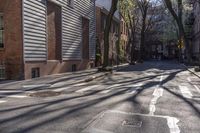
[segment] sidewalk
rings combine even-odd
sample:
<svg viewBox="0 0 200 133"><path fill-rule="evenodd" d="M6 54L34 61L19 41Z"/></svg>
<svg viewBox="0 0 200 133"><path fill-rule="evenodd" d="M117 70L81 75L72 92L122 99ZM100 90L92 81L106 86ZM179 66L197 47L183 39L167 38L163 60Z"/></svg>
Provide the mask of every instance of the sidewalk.
<svg viewBox="0 0 200 133"><path fill-rule="evenodd" d="M110 73L111 72L97 72L97 68L93 69L90 69L82 71L72 72L70 72L59 74L50 75L33 79L18 81L7 82L0 84L0 90L33 90L33 89L35 90L43 88L43 89L48 88L51 86L57 86L57 84L71 85L77 84L79 83L88 82L93 80L104 76ZM128 65L129 64L121 64L123 65L115 66L114 65L113 70L116 71L120 69L122 69Z"/></svg>
<svg viewBox="0 0 200 133"><path fill-rule="evenodd" d="M195 66L188 66L184 64L180 64L182 65L189 71L193 74L199 78L200 78L200 72L195 72L194 68L195 70Z"/></svg>

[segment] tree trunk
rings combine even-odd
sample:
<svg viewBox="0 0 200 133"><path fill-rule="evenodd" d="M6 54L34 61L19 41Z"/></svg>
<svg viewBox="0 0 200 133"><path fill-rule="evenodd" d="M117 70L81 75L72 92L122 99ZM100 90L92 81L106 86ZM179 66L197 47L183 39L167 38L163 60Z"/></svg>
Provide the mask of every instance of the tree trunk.
<svg viewBox="0 0 200 133"><path fill-rule="evenodd" d="M178 0L178 15L177 15L172 6L172 4L171 0L164 0L168 9L172 15L176 22L178 26L179 32L179 41L182 37L185 43L186 51L187 61L190 62L191 60L191 56L189 42L187 39L187 37L185 33L184 26L182 21L182 17L183 5L182 0Z"/></svg>
<svg viewBox="0 0 200 133"><path fill-rule="evenodd" d="M104 32L104 57L103 64L103 68L106 68L109 64L109 38L110 30L113 18L113 16L116 10L117 10L117 6L118 0L112 0L112 3L111 8L106 20L106 26Z"/></svg>
<svg viewBox="0 0 200 133"><path fill-rule="evenodd" d="M145 37L146 23L147 9L146 7L144 10L144 13L142 17L142 25L141 34L141 38L140 42L141 40L140 44L139 57L138 61L142 61L143 59L143 53L141 52L145 52Z"/></svg>

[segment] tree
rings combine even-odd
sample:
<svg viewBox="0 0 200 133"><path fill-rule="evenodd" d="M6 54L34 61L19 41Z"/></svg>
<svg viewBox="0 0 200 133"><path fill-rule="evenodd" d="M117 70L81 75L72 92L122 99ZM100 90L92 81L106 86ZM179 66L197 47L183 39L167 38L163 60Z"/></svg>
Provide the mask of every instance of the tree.
<svg viewBox="0 0 200 133"><path fill-rule="evenodd" d="M118 0L112 0L112 2L110 10L108 15L106 19L106 24L104 32L104 57L103 64L103 68L106 68L109 64L109 36L111 25L113 18L115 11L116 13L118 2Z"/></svg>
<svg viewBox="0 0 200 133"><path fill-rule="evenodd" d="M177 24L179 31L179 40L183 40L186 48L186 54L188 62L192 61L191 60L191 55L190 51L191 51L188 40L187 41L187 37L184 29L183 19L182 21L183 13L183 0L177 0L177 7L178 13L176 13L176 12L173 8L172 1L170 0L164 0L164 1L166 5L166 6L171 14L175 20Z"/></svg>
<svg viewBox="0 0 200 133"><path fill-rule="evenodd" d="M125 52L129 53L131 58L130 57L131 64L133 64L135 60L134 59L134 53L135 45L134 45L136 29L137 25L139 22L139 16L135 9L136 9L137 4L136 6L135 0L120 0L120 13L124 20L125 20L127 28L128 28L128 40L129 38L127 48L128 51Z"/></svg>
<svg viewBox="0 0 200 133"><path fill-rule="evenodd" d="M144 50L145 40L145 33L146 25L147 13L149 8L150 0L136 0L139 8L141 12L142 22L141 35L140 46L139 55L139 59L137 60L141 61L142 59L142 52L144 52L145 48Z"/></svg>

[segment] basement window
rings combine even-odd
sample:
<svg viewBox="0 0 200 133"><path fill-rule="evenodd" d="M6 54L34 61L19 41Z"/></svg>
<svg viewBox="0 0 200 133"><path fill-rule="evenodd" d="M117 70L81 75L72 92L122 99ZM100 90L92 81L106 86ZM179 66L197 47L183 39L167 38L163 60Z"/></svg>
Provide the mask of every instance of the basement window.
<svg viewBox="0 0 200 133"><path fill-rule="evenodd" d="M0 65L0 80L5 80L6 76L5 71L5 65Z"/></svg>
<svg viewBox="0 0 200 133"><path fill-rule="evenodd" d="M35 78L40 77L40 68L32 68L32 78Z"/></svg>
<svg viewBox="0 0 200 133"><path fill-rule="evenodd" d="M4 34L4 28L3 19L3 15L4 14L0 13L0 48L4 48L4 36L3 38Z"/></svg>
<svg viewBox="0 0 200 133"><path fill-rule="evenodd" d="M73 72L77 71L77 67L76 64L73 64L72 67L72 72Z"/></svg>

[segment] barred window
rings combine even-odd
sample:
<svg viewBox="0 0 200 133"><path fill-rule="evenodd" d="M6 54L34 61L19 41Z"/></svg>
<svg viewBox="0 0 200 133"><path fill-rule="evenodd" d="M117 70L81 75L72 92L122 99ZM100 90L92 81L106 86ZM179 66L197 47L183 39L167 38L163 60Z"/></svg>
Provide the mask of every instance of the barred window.
<svg viewBox="0 0 200 133"><path fill-rule="evenodd" d="M0 80L4 80L6 75L5 72L5 65L4 64L0 64Z"/></svg>
<svg viewBox="0 0 200 133"><path fill-rule="evenodd" d="M3 48L4 46L4 37L2 36L4 36L3 32L4 34L4 29L3 18L3 14L0 13L0 48Z"/></svg>

